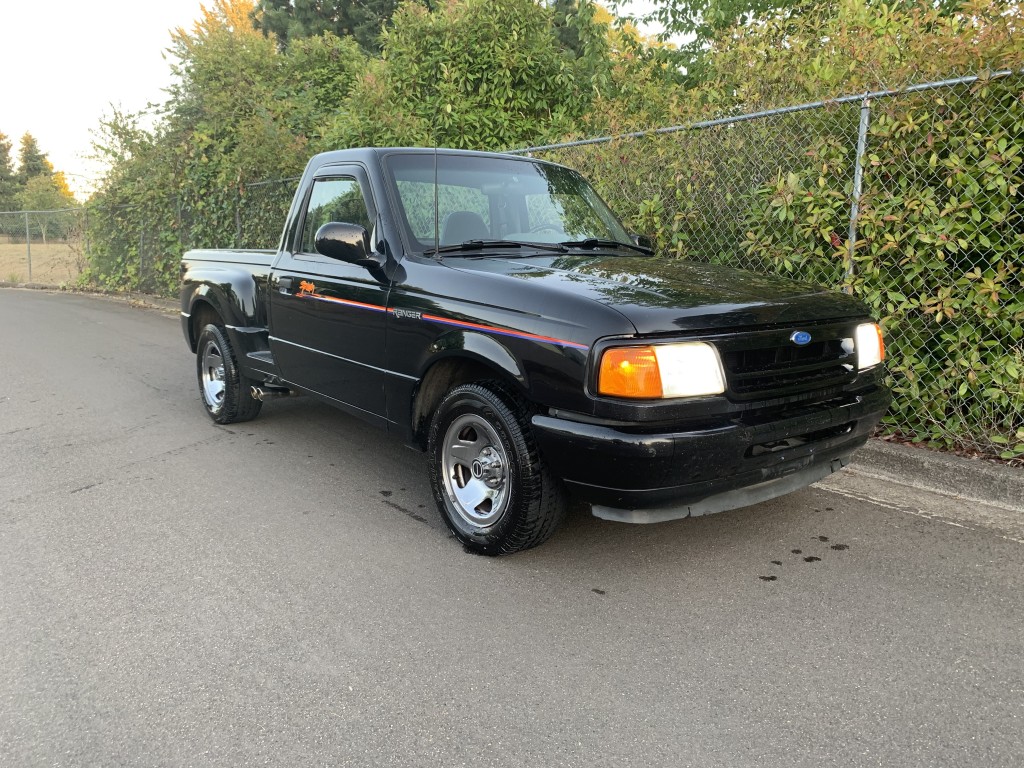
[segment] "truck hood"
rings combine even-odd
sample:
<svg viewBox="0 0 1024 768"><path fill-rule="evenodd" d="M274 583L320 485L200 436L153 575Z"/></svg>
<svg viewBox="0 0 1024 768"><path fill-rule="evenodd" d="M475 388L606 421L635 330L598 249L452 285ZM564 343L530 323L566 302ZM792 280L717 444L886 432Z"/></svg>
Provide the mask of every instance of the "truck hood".
<svg viewBox="0 0 1024 768"><path fill-rule="evenodd" d="M546 287L586 297L616 310L627 318L640 334L723 329L756 326L805 323L869 315L867 309L860 301L834 291L778 277L724 267L681 260L642 256L588 254L546 255L525 257L493 257L446 260L449 266L465 271L482 272L541 283Z"/></svg>

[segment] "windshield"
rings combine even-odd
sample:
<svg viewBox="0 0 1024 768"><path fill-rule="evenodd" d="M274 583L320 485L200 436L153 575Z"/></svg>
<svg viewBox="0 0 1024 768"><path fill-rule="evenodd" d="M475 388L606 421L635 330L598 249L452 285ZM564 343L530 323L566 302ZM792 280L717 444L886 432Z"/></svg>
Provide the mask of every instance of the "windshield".
<svg viewBox="0 0 1024 768"><path fill-rule="evenodd" d="M403 213L402 221L411 249L423 252L478 241L501 245L493 241L523 244L551 244L598 240L632 246L632 241L623 226L582 176L567 168L516 158L436 154L437 211L434 210L435 155L431 153L397 154L387 156L385 164Z"/></svg>

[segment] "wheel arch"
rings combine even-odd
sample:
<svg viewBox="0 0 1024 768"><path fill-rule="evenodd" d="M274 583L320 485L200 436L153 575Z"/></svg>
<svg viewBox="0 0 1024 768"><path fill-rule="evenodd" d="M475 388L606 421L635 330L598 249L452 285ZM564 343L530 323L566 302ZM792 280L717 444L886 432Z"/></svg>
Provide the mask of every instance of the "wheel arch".
<svg viewBox="0 0 1024 768"><path fill-rule="evenodd" d="M505 347L484 336L484 347L497 346L504 354L490 356L482 354L482 350L465 347L440 353L430 360L413 393L411 408L411 427L414 444L425 450L431 417L446 393L456 386L487 381L499 381L528 399L528 381L518 362Z"/></svg>
<svg viewBox="0 0 1024 768"><path fill-rule="evenodd" d="M225 322L222 311L211 299L208 294L194 299L190 308L188 328L189 329L188 340L192 353L196 352L199 337L205 325L212 323L216 324Z"/></svg>

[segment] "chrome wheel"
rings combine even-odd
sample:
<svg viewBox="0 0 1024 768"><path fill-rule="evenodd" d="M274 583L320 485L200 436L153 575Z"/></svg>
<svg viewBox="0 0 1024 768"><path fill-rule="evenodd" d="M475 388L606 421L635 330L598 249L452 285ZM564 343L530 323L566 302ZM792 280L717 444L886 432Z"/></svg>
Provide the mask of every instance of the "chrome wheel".
<svg viewBox="0 0 1024 768"><path fill-rule="evenodd" d="M509 460L496 431L484 418L475 414L466 414L454 419L445 433L442 457L442 470L445 491L455 510L464 521L477 528L489 528L499 521L508 507L509 495L508 469Z"/></svg>
<svg viewBox="0 0 1024 768"><path fill-rule="evenodd" d="M427 438L428 470L433 495L444 524L469 552L491 556L507 554L536 546L551 536L565 515L565 490L547 469L533 438L530 419L535 409L507 385L496 381L462 383L450 389L434 409Z"/></svg>
<svg viewBox="0 0 1024 768"><path fill-rule="evenodd" d="M222 353L215 340L208 340L203 350L201 370L201 382L204 397L209 407L216 410L223 405L225 394L225 368Z"/></svg>
<svg viewBox="0 0 1024 768"><path fill-rule="evenodd" d="M262 402L251 395L251 387L257 383L240 372L232 346L224 328L211 323L203 328L196 345L196 370L201 399L205 409L215 423L226 424L253 419L260 413Z"/></svg>

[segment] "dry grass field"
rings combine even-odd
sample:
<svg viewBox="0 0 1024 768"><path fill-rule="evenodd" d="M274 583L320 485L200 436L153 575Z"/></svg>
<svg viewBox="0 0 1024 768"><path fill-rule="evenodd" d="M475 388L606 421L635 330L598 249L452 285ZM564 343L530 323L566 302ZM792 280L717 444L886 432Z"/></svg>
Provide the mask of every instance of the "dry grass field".
<svg viewBox="0 0 1024 768"><path fill-rule="evenodd" d="M32 263L31 278L32 282L58 284L75 282L85 264L80 243L68 243L60 241L45 243L33 241L31 245L31 257ZM10 243L0 240L0 281L21 282L29 282L29 273L25 243Z"/></svg>

